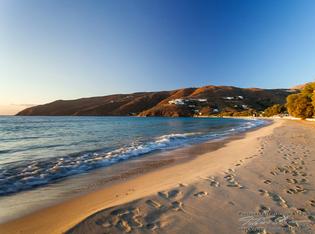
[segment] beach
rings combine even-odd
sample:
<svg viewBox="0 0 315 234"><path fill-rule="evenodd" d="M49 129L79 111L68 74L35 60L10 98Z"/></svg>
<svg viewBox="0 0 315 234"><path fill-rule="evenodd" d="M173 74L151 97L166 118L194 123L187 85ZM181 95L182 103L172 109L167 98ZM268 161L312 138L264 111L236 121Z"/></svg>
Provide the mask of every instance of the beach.
<svg viewBox="0 0 315 234"><path fill-rule="evenodd" d="M46 1L0 0L0 49L0 78L1 82L0 103L0 234L259 234L315 234L315 42L315 1L278 0L252 1L247 0L203 1L176 0L166 1L75 1Z"/></svg>
<svg viewBox="0 0 315 234"><path fill-rule="evenodd" d="M315 180L313 176L315 169L315 123L280 119L267 126L246 133L241 137L237 137L224 143L220 146L188 160L132 177L123 179L119 182L98 190L34 212L23 217L0 224L0 233L144 233L213 233L284 233L292 231L296 233L315 233Z"/></svg>

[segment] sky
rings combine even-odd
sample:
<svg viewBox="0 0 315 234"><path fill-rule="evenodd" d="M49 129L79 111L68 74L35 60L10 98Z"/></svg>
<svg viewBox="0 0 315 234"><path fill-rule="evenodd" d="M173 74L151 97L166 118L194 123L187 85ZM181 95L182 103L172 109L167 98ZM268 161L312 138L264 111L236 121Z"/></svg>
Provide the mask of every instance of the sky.
<svg viewBox="0 0 315 234"><path fill-rule="evenodd" d="M209 0L205 1L197 0L106 0L102 1L90 0L0 0L0 114L14 114L18 111L27 107L60 99L66 99L143 91L169 90L187 87L198 87L206 85L228 85L241 87L284 88L315 80L315 1L311 0Z"/></svg>

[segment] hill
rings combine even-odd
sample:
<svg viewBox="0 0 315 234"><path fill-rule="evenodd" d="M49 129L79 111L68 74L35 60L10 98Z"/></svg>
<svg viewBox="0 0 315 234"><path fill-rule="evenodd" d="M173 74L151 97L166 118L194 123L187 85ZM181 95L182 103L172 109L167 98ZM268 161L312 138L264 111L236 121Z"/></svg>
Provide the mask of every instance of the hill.
<svg viewBox="0 0 315 234"><path fill-rule="evenodd" d="M74 100L58 100L51 103L35 106L26 109L16 114L22 116L70 116L131 116L170 116L174 117L183 116L206 115L214 115L229 111L240 112L248 110L261 111L274 104L284 104L286 97L295 90L275 89L241 88L229 86L205 86L200 88L187 88L170 91L150 92L143 92L128 94L120 94L98 97L82 98Z"/></svg>

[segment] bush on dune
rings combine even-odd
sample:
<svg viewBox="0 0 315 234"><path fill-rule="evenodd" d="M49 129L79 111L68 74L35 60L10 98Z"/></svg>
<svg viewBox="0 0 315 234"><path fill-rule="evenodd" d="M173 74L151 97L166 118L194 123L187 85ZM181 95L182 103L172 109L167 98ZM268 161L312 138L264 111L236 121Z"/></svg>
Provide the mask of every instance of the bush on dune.
<svg viewBox="0 0 315 234"><path fill-rule="evenodd" d="M268 117L269 117L281 114L285 112L286 110L286 109L283 105L277 104L274 105L270 107L269 107L264 111L263 116Z"/></svg>
<svg viewBox="0 0 315 234"><path fill-rule="evenodd" d="M301 93L289 95L287 98L287 102L286 106L288 111L290 115L304 119L307 118L312 118L315 113L315 97L314 93L315 89L315 82L313 83L306 84Z"/></svg>

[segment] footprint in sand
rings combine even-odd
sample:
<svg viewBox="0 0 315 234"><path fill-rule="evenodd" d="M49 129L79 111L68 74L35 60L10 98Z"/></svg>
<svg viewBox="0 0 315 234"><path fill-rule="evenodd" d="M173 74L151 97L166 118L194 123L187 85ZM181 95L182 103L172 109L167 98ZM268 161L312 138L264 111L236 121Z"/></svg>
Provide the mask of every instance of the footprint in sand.
<svg viewBox="0 0 315 234"><path fill-rule="evenodd" d="M271 184L271 180L264 180L264 183L267 184Z"/></svg>
<svg viewBox="0 0 315 234"><path fill-rule="evenodd" d="M219 182L215 180L211 180L210 182L210 186L213 187L220 187L220 183Z"/></svg>
<svg viewBox="0 0 315 234"><path fill-rule="evenodd" d="M133 216L133 217L128 220L128 221L132 228L133 227L141 228L143 225L139 219L138 220L139 216Z"/></svg>
<svg viewBox="0 0 315 234"><path fill-rule="evenodd" d="M282 224L286 223L286 219L287 219L285 215L279 214L275 214L277 215L271 216L270 220L275 223Z"/></svg>
<svg viewBox="0 0 315 234"><path fill-rule="evenodd" d="M272 200L279 206L283 207L288 208L288 204L287 204L286 200L283 199L279 194L271 192L269 192L263 189L258 189L258 193L259 191L260 195L270 197L271 199Z"/></svg>
<svg viewBox="0 0 315 234"><path fill-rule="evenodd" d="M263 205L260 205L258 208L258 212L262 214L264 214L269 213L271 209L270 208Z"/></svg>
<svg viewBox="0 0 315 234"><path fill-rule="evenodd" d="M237 187L241 189L242 188L243 188L245 187L241 185L237 182L232 174L227 174L224 178L228 184L226 185L229 187Z"/></svg>
<svg viewBox="0 0 315 234"><path fill-rule="evenodd" d="M311 206L315 207L315 200L310 200L309 202Z"/></svg>
<svg viewBox="0 0 315 234"><path fill-rule="evenodd" d="M127 221L123 220L120 220L117 225L117 226L119 229L128 233L132 231L132 229L130 225L129 225Z"/></svg>
<svg viewBox="0 0 315 234"><path fill-rule="evenodd" d="M187 187L188 185L183 183L179 183L179 187Z"/></svg>
<svg viewBox="0 0 315 234"><path fill-rule="evenodd" d="M204 191L201 191L196 193L195 192L194 196L199 198L202 197L203 197L208 195L208 193Z"/></svg>
<svg viewBox="0 0 315 234"><path fill-rule="evenodd" d="M179 196L177 195L179 195L183 192L178 191L180 190L174 189L173 190L167 191L158 192L158 195L163 198L168 199L173 199L177 197Z"/></svg>
<svg viewBox="0 0 315 234"><path fill-rule="evenodd" d="M288 208L287 202L278 194L273 192L268 192L268 196L278 205L282 207Z"/></svg>
<svg viewBox="0 0 315 234"><path fill-rule="evenodd" d="M268 195L268 191L267 191L263 189L258 189L258 190L261 196L262 195L263 196Z"/></svg>
<svg viewBox="0 0 315 234"><path fill-rule="evenodd" d="M152 231L158 229L159 228L159 224L157 223L150 223L146 225L146 228Z"/></svg>
<svg viewBox="0 0 315 234"><path fill-rule="evenodd" d="M306 212L307 214L307 210L304 208L294 208L299 212L301 212L305 214Z"/></svg>
<svg viewBox="0 0 315 234"><path fill-rule="evenodd" d="M131 232L133 228L139 228L143 226L142 222L138 219L141 217L140 209L138 208L130 208L128 209L118 209L111 212L109 216L104 219L97 220L95 223L98 225L100 225L104 228L110 228L114 226L120 230L124 232Z"/></svg>
<svg viewBox="0 0 315 234"><path fill-rule="evenodd" d="M289 169L288 171L286 167L277 167L276 170L280 172L285 174L289 173ZM274 172L277 174L278 174L275 170Z"/></svg>
<svg viewBox="0 0 315 234"><path fill-rule="evenodd" d="M275 171L272 171L269 173L275 176L279 174Z"/></svg>
<svg viewBox="0 0 315 234"><path fill-rule="evenodd" d="M299 182L295 179L291 179L287 178L286 181L291 184L296 184Z"/></svg>
<svg viewBox="0 0 315 234"><path fill-rule="evenodd" d="M307 175L307 173L305 172L301 172L300 175L304 177L308 176Z"/></svg>
<svg viewBox="0 0 315 234"><path fill-rule="evenodd" d="M288 189L286 192L289 194L297 194L298 192L294 189Z"/></svg>
<svg viewBox="0 0 315 234"><path fill-rule="evenodd" d="M235 173L235 170L230 168L228 170L229 173Z"/></svg>
<svg viewBox="0 0 315 234"><path fill-rule="evenodd" d="M206 179L207 180L211 181L210 182L210 186L213 187L219 187L220 185L219 181L217 181L215 177L212 176Z"/></svg>
<svg viewBox="0 0 315 234"><path fill-rule="evenodd" d="M308 191L301 186L298 186L298 184L295 188L291 188L286 191L288 194L295 194L299 193L304 192L304 193Z"/></svg>
<svg viewBox="0 0 315 234"><path fill-rule="evenodd" d="M130 212L130 210L126 209L117 209L113 211L109 214L115 216L122 216L126 214L129 214Z"/></svg>
<svg viewBox="0 0 315 234"><path fill-rule="evenodd" d="M152 207L158 209L162 207L162 205L158 202L154 200L149 199L149 200L146 201L146 205L147 204Z"/></svg>
<svg viewBox="0 0 315 234"><path fill-rule="evenodd" d="M183 206L183 203L178 201L175 201L171 203L171 206L173 210L177 211L182 210Z"/></svg>

